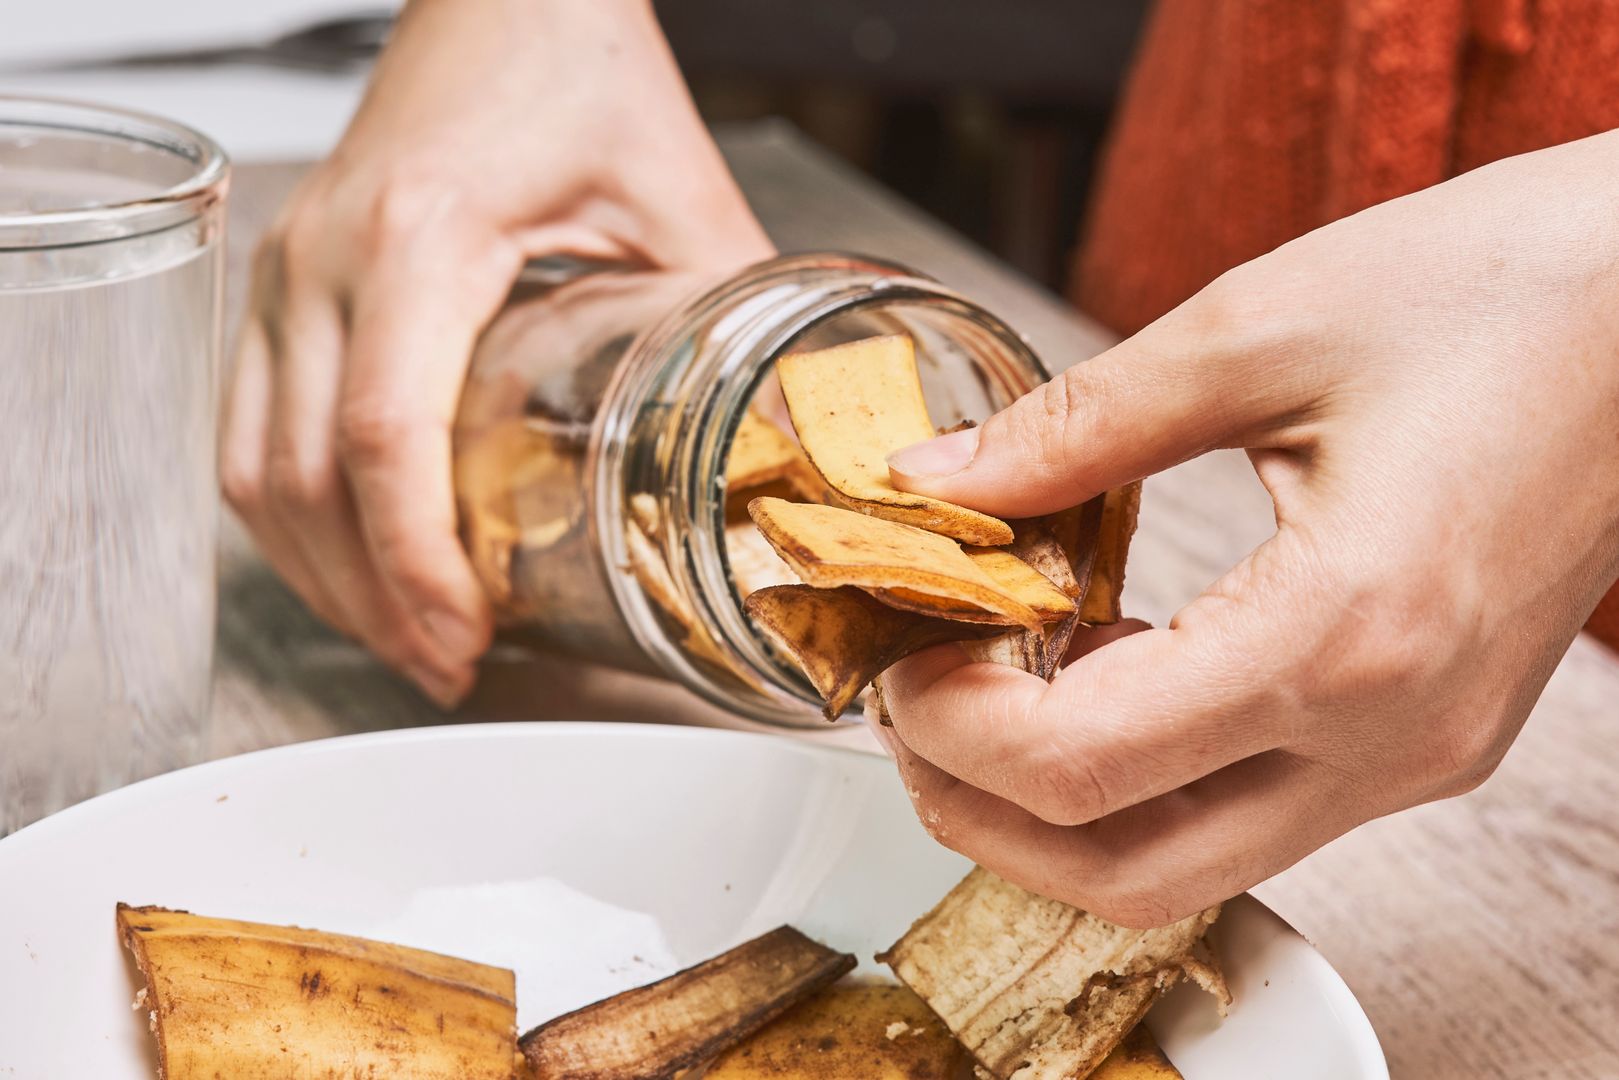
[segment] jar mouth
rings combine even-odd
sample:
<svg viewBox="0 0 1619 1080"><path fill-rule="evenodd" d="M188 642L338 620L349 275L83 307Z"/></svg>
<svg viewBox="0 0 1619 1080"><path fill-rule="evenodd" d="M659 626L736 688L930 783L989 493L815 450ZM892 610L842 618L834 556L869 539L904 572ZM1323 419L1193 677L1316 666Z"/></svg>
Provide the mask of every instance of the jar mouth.
<svg viewBox="0 0 1619 1080"><path fill-rule="evenodd" d="M629 495L626 447L656 445L658 496L674 526L662 536L671 587L675 587L739 681L715 680L663 635L642 629L655 623L646 593L628 573L612 577L612 587L642 648L670 674L717 704L769 725L827 729L819 714L820 698L792 662L764 640L742 608L742 594L731 568L726 530L730 493L724 480L732 439L776 359L795 348L827 344L816 336L850 329L844 321L878 311L944 327L962 348L949 362L966 362L985 377L986 396L969 406L979 420L1045 379L1045 370L1024 339L998 318L921 273L889 261L840 253L809 253L758 263L644 335L632 351L641 361L624 366L607 399L617 403L597 429L597 529L611 562L628 567L634 559L623 547L621 511ZM667 403L651 411L641 406L654 398Z"/></svg>
<svg viewBox="0 0 1619 1080"><path fill-rule="evenodd" d="M229 174L228 157L215 141L188 126L142 112L59 99L0 95L0 251L52 249L128 239L152 234L193 221L223 197Z"/></svg>
<svg viewBox="0 0 1619 1080"><path fill-rule="evenodd" d="M732 441L743 416L780 357L813 341L814 335L875 311L902 318L903 331L913 336L930 319L949 324L985 375L1005 394L998 408L1050 376L1021 335L999 318L927 276L908 267L871 258L843 255L849 268L881 273L879 280L839 284L761 319L757 338L741 335L732 349L718 351L705 412L714 422L690 428L692 464L687 477L723 476ZM732 649L782 697L795 703L784 710L773 708L759 718L792 726L827 727L819 712L821 700L795 662L761 637L743 608L743 594L731 569L724 525L726 492L709 484L693 483L684 494L684 505L696 527L690 535L697 556L687 561L694 593ZM802 257L789 257L758 267L765 272L795 269ZM978 415L948 417L945 427L964 419L983 420L988 412L973 410Z"/></svg>

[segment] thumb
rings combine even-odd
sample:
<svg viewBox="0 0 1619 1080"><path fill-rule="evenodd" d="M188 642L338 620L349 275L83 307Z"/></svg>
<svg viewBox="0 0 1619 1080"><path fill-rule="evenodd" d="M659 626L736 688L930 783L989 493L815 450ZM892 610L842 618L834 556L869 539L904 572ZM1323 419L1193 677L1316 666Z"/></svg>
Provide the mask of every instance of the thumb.
<svg viewBox="0 0 1619 1080"><path fill-rule="evenodd" d="M1070 368L977 427L945 435L898 450L888 457L891 480L899 489L942 499L1002 517L1019 518L1054 512L1221 446L1262 446L1275 421L1297 411L1311 396L1304 365L1290 364L1284 348L1245 333L1228 318L1213 319L1197 308L1202 295L1095 358Z"/></svg>

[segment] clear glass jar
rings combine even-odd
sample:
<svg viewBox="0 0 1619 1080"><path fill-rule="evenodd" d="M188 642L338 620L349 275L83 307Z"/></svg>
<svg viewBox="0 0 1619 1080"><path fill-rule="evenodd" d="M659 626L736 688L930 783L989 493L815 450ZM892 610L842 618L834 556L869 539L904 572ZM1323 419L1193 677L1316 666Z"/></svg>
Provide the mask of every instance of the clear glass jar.
<svg viewBox="0 0 1619 1080"><path fill-rule="evenodd" d="M215 622L215 415L227 161L219 147L199 133L154 117L86 105L0 96L0 508L0 834L100 791L199 760L204 752Z"/></svg>
<svg viewBox="0 0 1619 1080"><path fill-rule="evenodd" d="M737 507L727 505L726 464L732 438L751 403L769 413L769 375L778 356L884 333L909 333L914 343L933 420L942 426L990 415L1048 378L1047 371L1022 338L992 313L911 269L881 260L831 252L770 259L715 284L688 275L630 271L595 272L556 284L538 273L522 284L484 335L474 356L456 427L456 486L464 539L509 639L619 667L673 678L722 707L767 724L821 727L818 698L793 665L754 630L743 611L733 561Z"/></svg>

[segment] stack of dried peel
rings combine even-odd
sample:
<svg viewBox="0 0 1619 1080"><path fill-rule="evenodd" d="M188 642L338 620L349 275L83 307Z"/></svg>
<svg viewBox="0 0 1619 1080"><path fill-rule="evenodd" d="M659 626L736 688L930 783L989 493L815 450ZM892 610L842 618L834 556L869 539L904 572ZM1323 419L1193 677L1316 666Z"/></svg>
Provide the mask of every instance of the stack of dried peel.
<svg viewBox="0 0 1619 1080"><path fill-rule="evenodd" d="M933 435L910 339L891 335L783 358L776 369L804 453L839 505L794 504L772 496L753 499L748 510L763 535L802 582L754 591L744 603L753 620L798 664L824 699L826 717L836 719L869 683L876 689L870 710L886 724L879 674L898 659L930 645L959 640L979 659L1012 665L1050 679L1058 670L1077 624L1117 622L1126 556L1139 502L1139 483L1110 493L1068 512L1011 524L943 501L897 490L888 478L887 455ZM1168 987L1188 976L1227 1001L1219 971L1197 949L1218 907L1152 932L1126 929L976 870L881 958L946 1022L986 1074L1004 1080L1075 1080L1091 1073Z"/></svg>
<svg viewBox="0 0 1619 1080"><path fill-rule="evenodd" d="M998 640L985 654L1048 676L1060 662L1076 624L1117 621L1125 558L1139 503L1139 483L1120 489L1065 513L1011 523L942 500L895 489L885 461L890 452L934 436L910 338L893 334L781 358L776 369L805 463L823 483L828 502L795 502L755 489L747 508L760 532L800 582L750 592L744 606L760 627L801 667L823 698L828 719L837 718L881 671L907 654L944 641ZM785 470L791 448L785 440L773 444Z"/></svg>

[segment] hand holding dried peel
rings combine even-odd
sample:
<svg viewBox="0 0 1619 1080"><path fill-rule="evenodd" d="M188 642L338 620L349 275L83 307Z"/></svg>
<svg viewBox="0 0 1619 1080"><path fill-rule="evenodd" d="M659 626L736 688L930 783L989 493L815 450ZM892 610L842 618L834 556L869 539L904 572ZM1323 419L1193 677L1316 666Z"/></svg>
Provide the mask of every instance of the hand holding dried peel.
<svg viewBox="0 0 1619 1080"><path fill-rule="evenodd" d="M869 678L878 689L869 709L879 723L886 721L879 673L907 653L944 640L968 641L972 656L1052 678L1079 620L1115 622L1139 485L1066 512L996 530L988 545L964 549L953 541L992 534L975 513L933 500L908 502L887 483L887 453L933 435L908 339L880 338L782 359L779 366L790 415L810 461L842 500L870 518L829 507L756 498L748 509L757 526L804 584L765 590L747 598L748 613L805 671L835 717ZM1077 1080L1094 1072L1163 992L1181 977L1195 977L1224 1003L1229 997L1212 961L1194 954L1218 907L1154 932L1125 929L1055 900L1040 898L979 868L882 957L971 1051L981 1072L1003 1080ZM1016 627L993 636L982 631L996 623Z"/></svg>
<svg viewBox="0 0 1619 1080"><path fill-rule="evenodd" d="M744 602L756 623L804 670L827 704L828 718L839 716L866 682L908 654L944 641L986 638L985 633L941 624L1018 625L1024 633L980 647L996 659L1027 658L1029 669L1048 677L1059 661L1078 620L1115 621L1124 559L1135 522L1136 493L1126 490L1018 527L946 502L897 493L888 477L887 454L936 433L926 407L912 343L905 336L891 335L783 357L776 368L788 412L808 463L826 482L843 508L763 496L749 502L749 515L782 561L807 587ZM814 598L811 590L840 590L853 586L893 611L884 613L853 599ZM767 439L755 430L745 438L742 461L760 457L759 447L791 445L779 432ZM794 603L805 610L789 617Z"/></svg>
<svg viewBox="0 0 1619 1080"><path fill-rule="evenodd" d="M1022 626L1032 630L1075 609L1072 601L1043 581L1039 587L1029 581L1034 572L1005 555L1023 574L988 559L995 553L981 552L977 559L948 538L902 524L833 507L763 498L752 501L748 511L763 535L806 584L820 589L852 585L866 590L891 606L946 618L958 613L973 621ZM1025 600L1042 605L1042 613Z"/></svg>

